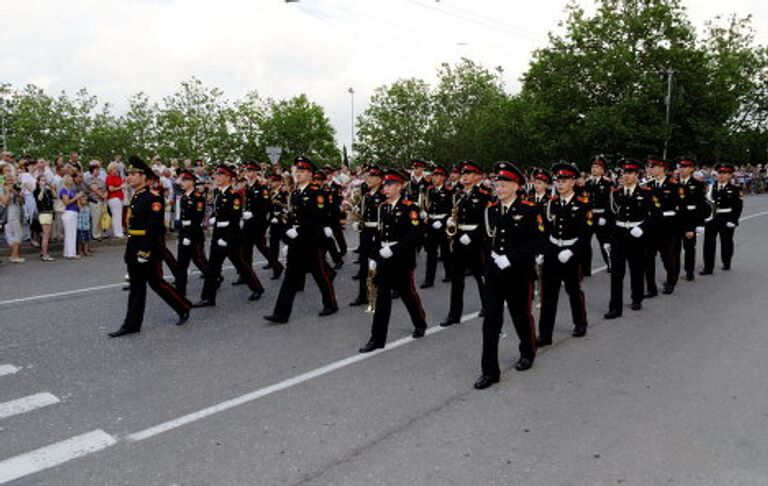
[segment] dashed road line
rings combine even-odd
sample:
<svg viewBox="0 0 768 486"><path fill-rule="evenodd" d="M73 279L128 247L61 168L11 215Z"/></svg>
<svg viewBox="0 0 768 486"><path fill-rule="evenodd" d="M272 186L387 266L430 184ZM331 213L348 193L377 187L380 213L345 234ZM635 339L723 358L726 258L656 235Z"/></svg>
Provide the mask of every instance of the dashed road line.
<svg viewBox="0 0 768 486"><path fill-rule="evenodd" d="M52 394L47 392L43 392L9 401L0 403L0 419L4 419L16 415L29 412L43 407L55 404L60 402L59 398Z"/></svg>
<svg viewBox="0 0 768 486"><path fill-rule="evenodd" d="M3 376L13 374L19 371L21 369L17 367L9 364L3 364L1 365L0 366L0 376Z"/></svg>

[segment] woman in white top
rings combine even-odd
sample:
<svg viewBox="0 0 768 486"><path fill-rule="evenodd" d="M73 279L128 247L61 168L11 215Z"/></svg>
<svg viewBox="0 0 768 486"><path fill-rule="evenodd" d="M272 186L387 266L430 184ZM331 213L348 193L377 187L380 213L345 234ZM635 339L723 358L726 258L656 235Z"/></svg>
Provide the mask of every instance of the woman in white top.
<svg viewBox="0 0 768 486"><path fill-rule="evenodd" d="M22 209L23 199L21 195L21 189L12 170L4 170L5 182L0 188L0 205L6 206L6 222L4 228L6 242L8 243L11 254L9 260L14 263L21 263L26 260L20 256L20 248L23 235L22 228Z"/></svg>

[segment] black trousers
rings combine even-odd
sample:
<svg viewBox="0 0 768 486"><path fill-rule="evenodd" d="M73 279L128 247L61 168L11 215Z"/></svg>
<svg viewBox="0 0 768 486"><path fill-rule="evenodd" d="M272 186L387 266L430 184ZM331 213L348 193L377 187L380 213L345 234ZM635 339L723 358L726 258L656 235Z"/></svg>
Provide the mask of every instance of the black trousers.
<svg viewBox="0 0 768 486"><path fill-rule="evenodd" d="M426 236L424 246L426 253L426 270L424 282L428 284L433 284L436 276L438 257L438 250L443 263L446 278L452 278L452 264L450 252L450 243L446 234L444 221L440 229L434 229L431 225L435 220L430 220L426 232Z"/></svg>
<svg viewBox="0 0 768 486"><path fill-rule="evenodd" d="M486 286L485 313L482 330L483 342L481 365L483 374L497 379L500 375L500 369L498 359L498 346L503 323L504 304L507 304L512 321L519 340L519 352L521 358L534 359L536 351L535 326L531 310L533 297L533 280L516 276L511 268L501 272L491 268L486 274Z"/></svg>
<svg viewBox="0 0 768 486"><path fill-rule="evenodd" d="M337 306L331 275L326 261L325 261L323 248L315 244L303 244L299 242L289 243L285 273L274 309L273 315L286 319L290 317L293 303L296 293L303 288L306 272L311 273L321 293L324 308L332 308Z"/></svg>
<svg viewBox="0 0 768 486"><path fill-rule="evenodd" d="M275 269L281 268L282 266L277 257L278 253L273 253L267 243L266 233L267 227L244 228L242 235L242 251L245 262L252 266L253 260L253 250L254 244L266 259L270 268Z"/></svg>
<svg viewBox="0 0 768 486"><path fill-rule="evenodd" d="M577 254L573 255L570 260L563 264L556 258L561 248L555 247L547 249L542 270L542 282L541 311L539 319L539 335L544 338L551 339L555 323L561 284L565 286L565 290L569 297L572 319L575 326L587 327L587 319L584 293L581 286L582 278L582 267Z"/></svg>
<svg viewBox="0 0 768 486"><path fill-rule="evenodd" d="M368 263L370 259L375 258L374 250L374 246L376 232L376 228L365 228L360 232L359 247L359 266L357 274L358 280L358 291L357 300L368 301L367 290Z"/></svg>
<svg viewBox="0 0 768 486"><path fill-rule="evenodd" d="M333 234L334 239L337 246L342 257L347 254L348 249L340 219L339 218L335 218L330 227L331 227Z"/></svg>
<svg viewBox="0 0 768 486"><path fill-rule="evenodd" d="M240 276L244 279L249 288L253 292L263 292L264 289L250 264L246 263L242 253L242 247L237 239L233 239L227 242L227 246L221 246L215 233L211 240L209 263L209 271L206 275L201 297L204 300L215 302L217 292L219 285L218 277L219 278L224 260L228 258L231 262Z"/></svg>
<svg viewBox="0 0 768 486"><path fill-rule="evenodd" d="M280 250L280 243L284 235L286 229L285 225L279 223L275 224L270 224L269 231L269 248L271 253L277 258L279 258Z"/></svg>
<svg viewBox="0 0 768 486"><path fill-rule="evenodd" d="M482 305L484 309L485 282L484 284L485 258L485 253L479 241L471 241L469 245L464 245L459 242L460 233L456 235L452 244L452 275L450 301L450 308L448 317L454 320L459 320L463 312L463 297L465 285L465 275L468 268L476 281Z"/></svg>
<svg viewBox="0 0 768 486"><path fill-rule="evenodd" d="M632 237L628 229L617 227L611 241L611 260L612 264L611 281L611 292L609 309L622 313L623 303L623 283L626 272L626 267L628 263L630 274L631 298L633 303L641 303L644 295L644 272L646 259L645 254L645 243L642 237L638 238Z"/></svg>
<svg viewBox="0 0 768 486"><path fill-rule="evenodd" d="M721 261L723 265L730 266L734 251L734 243L733 238L735 228L727 228L726 221L716 218L705 225L704 242L703 256L704 258L704 271L712 271L714 267L717 242L717 237L720 236L720 251Z"/></svg>
<svg viewBox="0 0 768 486"><path fill-rule="evenodd" d="M130 282L127 311L122 328L130 330L140 330L144 316L146 299L147 285L156 293L179 315L189 312L191 308L191 303L174 289L163 277L162 260L154 258L145 263L128 263L127 268Z"/></svg>
<svg viewBox="0 0 768 486"><path fill-rule="evenodd" d="M176 258L173 253L167 248L164 237L159 248L161 257L163 262L165 262L171 272L174 276L178 274L178 262Z"/></svg>
<svg viewBox="0 0 768 486"><path fill-rule="evenodd" d="M191 262L193 262L205 277L210 270L208 261L205 255L204 248L204 239L200 238L192 238L180 235L177 248L178 264L177 272L175 276L174 286L181 295L186 296L188 277L188 270ZM187 245L183 244L186 238L191 242Z"/></svg>
<svg viewBox="0 0 768 486"><path fill-rule="evenodd" d="M604 262L608 269L609 273L611 268L611 261L609 252L605 250L605 245L610 243L611 239L610 234L610 223L606 219L606 224L602 226L598 225L598 219L600 219L601 215L595 215L594 224L592 228L592 234L594 234L598 242L600 251ZM591 244L591 237L590 235L589 244L585 245L582 259L583 263L583 271L584 275L591 275L592 271L592 266L593 252Z"/></svg>
<svg viewBox="0 0 768 486"><path fill-rule="evenodd" d="M414 272L394 262L383 261L379 263L379 267L386 267L378 270L375 280L377 288L376 303L371 332L371 341L383 345L386 341L391 313L392 297L392 290L398 291L403 302L416 329L426 329L427 325L425 315L420 298L417 293L414 284Z"/></svg>
<svg viewBox="0 0 768 486"><path fill-rule="evenodd" d="M679 251L674 251L678 248L676 244L679 239L679 228L671 226L665 225L652 231L647 240L646 254L645 273L647 289L651 293L657 293L656 272L656 258L657 252L660 257L666 273L665 285L674 287L677 283L680 271L679 264Z"/></svg>
<svg viewBox="0 0 768 486"><path fill-rule="evenodd" d="M696 257L696 252L697 236L694 230L692 238L687 238L683 232L680 243L682 246L683 251L684 269L687 276L692 277L695 271Z"/></svg>

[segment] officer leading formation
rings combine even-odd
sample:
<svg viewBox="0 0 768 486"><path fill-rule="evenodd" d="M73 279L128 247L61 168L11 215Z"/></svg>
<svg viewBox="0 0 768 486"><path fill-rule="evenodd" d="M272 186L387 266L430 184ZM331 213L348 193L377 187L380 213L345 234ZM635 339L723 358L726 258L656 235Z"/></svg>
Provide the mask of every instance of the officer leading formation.
<svg viewBox="0 0 768 486"><path fill-rule="evenodd" d="M127 183L135 190L128 213L128 240L124 256L129 278L127 312L122 326L108 335L114 338L141 332L148 284L177 314L177 326L187 323L192 307L215 307L224 259L230 259L239 275L233 285L248 285L251 301L259 300L265 291L252 264L254 245L266 259L273 280L282 280L272 312L263 318L274 326L288 324L296 295L305 290L306 274L311 274L321 296L320 318L340 312L333 283L348 251L342 223L347 219L359 236L355 299L348 304L372 314L370 338L358 351L366 354L386 347L393 299L401 299L413 325L412 339L425 337L429 322L415 284L418 253L424 249L426 268L420 289L434 288L440 261L443 268L447 315L439 324L442 328L460 323L464 309L465 276L473 276L479 297L482 328L481 373L473 386L482 390L500 382L499 345L506 307L519 344L515 370L524 371L532 368L538 348L552 345L561 286L568 298L573 337L586 336L588 324L583 278L591 275L593 235L610 279L610 296L604 319L616 319L624 314L624 279L629 269L629 309L640 312L645 300L657 297L656 256L660 258L665 273L660 293L673 294L682 272L688 282L695 279L697 237L703 233L703 268L699 275L713 275L718 241L723 271L731 269L734 252L733 237L743 209L743 190L732 181L735 167L725 162L715 165L716 181L711 187L696 177L697 163L692 156L679 157L676 164L655 156L643 161L621 157L612 173L608 156L592 157L589 176L582 175L576 165L561 160L548 169L534 168L527 174L511 162L497 162L488 175L476 161L464 160L449 168L413 159L409 173L393 168L364 166L364 182L346 200L331 167L320 167L303 155L294 159L290 178L271 173L259 164L247 163L239 169L222 163L212 171L213 186L202 185L201 174L185 170L178 173L178 236L176 257L166 248L162 190L150 167L138 157L129 158ZM193 304L186 297L190 263L200 270L204 283L200 300ZM173 286L163 278L162 263L166 262L174 275ZM209 256L205 258L206 226L210 227ZM540 307L537 326L532 309Z"/></svg>

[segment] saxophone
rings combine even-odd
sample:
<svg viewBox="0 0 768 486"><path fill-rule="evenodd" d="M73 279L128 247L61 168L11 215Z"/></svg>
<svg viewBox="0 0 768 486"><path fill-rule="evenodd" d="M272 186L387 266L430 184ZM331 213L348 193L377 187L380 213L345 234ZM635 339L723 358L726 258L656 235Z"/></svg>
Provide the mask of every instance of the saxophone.
<svg viewBox="0 0 768 486"><path fill-rule="evenodd" d="M458 231L458 223L459 205L463 198L463 194L455 201L449 218L446 223L445 231L449 241L452 241Z"/></svg>
<svg viewBox="0 0 768 486"><path fill-rule="evenodd" d="M374 280L376 276L376 270L369 267L366 281L367 289L367 296L368 304L365 310L365 313L374 313L376 308L377 288Z"/></svg>

